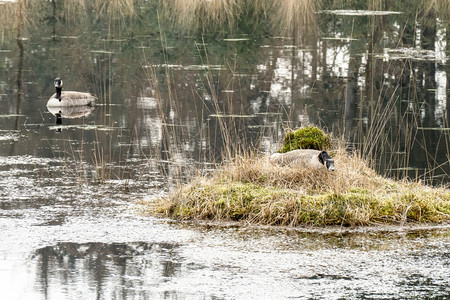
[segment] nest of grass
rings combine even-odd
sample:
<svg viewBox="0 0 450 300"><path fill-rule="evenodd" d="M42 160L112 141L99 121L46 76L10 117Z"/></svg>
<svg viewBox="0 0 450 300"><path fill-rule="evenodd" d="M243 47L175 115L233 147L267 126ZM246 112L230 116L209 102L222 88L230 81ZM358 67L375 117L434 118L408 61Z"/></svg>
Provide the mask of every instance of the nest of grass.
<svg viewBox="0 0 450 300"><path fill-rule="evenodd" d="M421 223L441 223L450 221L450 189L429 187L419 182L399 181L384 178L368 167L366 163L356 155L349 156L340 150L334 157L337 168L335 172L284 167L270 163L267 157L245 158L237 158L232 162L225 165L209 178L201 177L197 178L187 185L182 186L166 198L158 200L150 209L153 214L184 220L193 219L220 221L243 221L256 224L297 226L306 225L324 226L329 225L354 226L358 225Z"/></svg>

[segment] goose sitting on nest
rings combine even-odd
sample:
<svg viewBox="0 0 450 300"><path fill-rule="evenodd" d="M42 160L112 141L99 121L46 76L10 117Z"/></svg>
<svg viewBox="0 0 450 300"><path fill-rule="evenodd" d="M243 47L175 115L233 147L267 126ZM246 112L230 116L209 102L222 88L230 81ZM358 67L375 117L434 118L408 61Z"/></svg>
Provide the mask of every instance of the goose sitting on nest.
<svg viewBox="0 0 450 300"><path fill-rule="evenodd" d="M300 167L306 168L310 168L319 169L325 167L330 171L334 171L334 161L329 155L326 151L322 151L310 149L300 149L298 150L294 150L284 153L275 153L271 155L270 160L272 162L284 166L284 165Z"/></svg>
<svg viewBox="0 0 450 300"><path fill-rule="evenodd" d="M54 85L56 89L56 93L50 97L47 103L47 107L63 107L86 106L94 106L96 101L97 97L90 93L79 92L73 91L62 91L63 81L59 78L54 79Z"/></svg>

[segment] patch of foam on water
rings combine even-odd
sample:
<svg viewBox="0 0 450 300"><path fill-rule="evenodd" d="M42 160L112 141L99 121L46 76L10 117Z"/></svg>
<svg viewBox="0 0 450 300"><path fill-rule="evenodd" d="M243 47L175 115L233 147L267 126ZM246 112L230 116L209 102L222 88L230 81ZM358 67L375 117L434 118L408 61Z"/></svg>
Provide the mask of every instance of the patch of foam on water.
<svg viewBox="0 0 450 300"><path fill-rule="evenodd" d="M386 47L383 54L375 55L375 57L384 59L385 61L394 60L399 60L410 59L420 61L434 61L439 62L443 59L440 57L440 53L432 50L421 49L413 48L408 48L405 47L401 48L397 48L391 49Z"/></svg>
<svg viewBox="0 0 450 300"><path fill-rule="evenodd" d="M55 162L59 160L56 159L48 158L32 156L33 155L22 155L20 156L0 156L0 166L9 165L38 165L42 166L43 165L47 165L51 162Z"/></svg>
<svg viewBox="0 0 450 300"><path fill-rule="evenodd" d="M395 15L402 14L402 12L392 11L383 11L363 10L322 10L318 13L330 14L346 16L374 16L391 15Z"/></svg>
<svg viewBox="0 0 450 300"><path fill-rule="evenodd" d="M7 131L7 132L3 134L1 130L0 132L0 141L18 141L20 137L20 133L16 131Z"/></svg>

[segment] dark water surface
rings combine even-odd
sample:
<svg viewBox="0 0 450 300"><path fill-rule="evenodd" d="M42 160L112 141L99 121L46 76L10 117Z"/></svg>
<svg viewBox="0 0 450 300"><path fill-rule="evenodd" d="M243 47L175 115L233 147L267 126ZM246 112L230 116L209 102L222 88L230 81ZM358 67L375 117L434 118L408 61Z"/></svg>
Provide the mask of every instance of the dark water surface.
<svg viewBox="0 0 450 300"><path fill-rule="evenodd" d="M356 1L352 8L338 2L322 4L323 12L307 1L313 8L293 12L310 20L293 28L248 10L246 17L201 29L187 22L192 15L183 15L173 0L159 6L157 1L71 1L0 2L0 287L2 299L156 299L417 298L449 297L450 293L450 227L425 228L299 229L182 224L145 215L143 202L158 198L195 174L214 168L228 150L251 149L267 154L276 150L285 128L317 124L345 140L348 148L361 151L379 172L392 177L416 177L436 185L449 185L449 61L449 22L437 12L427 14L414 5L392 4L382 13ZM49 111L45 102L54 93L53 80L57 75L64 79L64 89L96 93L99 99L96 109Z"/></svg>

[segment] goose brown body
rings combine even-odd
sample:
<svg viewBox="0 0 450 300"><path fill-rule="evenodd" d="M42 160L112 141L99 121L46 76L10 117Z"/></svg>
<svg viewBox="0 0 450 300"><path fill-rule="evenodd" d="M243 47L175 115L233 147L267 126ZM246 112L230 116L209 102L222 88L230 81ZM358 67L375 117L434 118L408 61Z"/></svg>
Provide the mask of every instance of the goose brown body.
<svg viewBox="0 0 450 300"><path fill-rule="evenodd" d="M315 169L326 168L329 170L334 171L334 162L331 158L326 151L322 151L310 149L297 149L299 150L294 150L284 153L275 153L271 155L270 160L272 162L282 166L290 166L304 168L313 168Z"/></svg>
<svg viewBox="0 0 450 300"><path fill-rule="evenodd" d="M56 78L54 84L56 89L56 93L51 96L47 103L47 107L61 107L82 106L94 106L97 99L97 97L90 93L71 91L62 91L62 81L60 78Z"/></svg>

